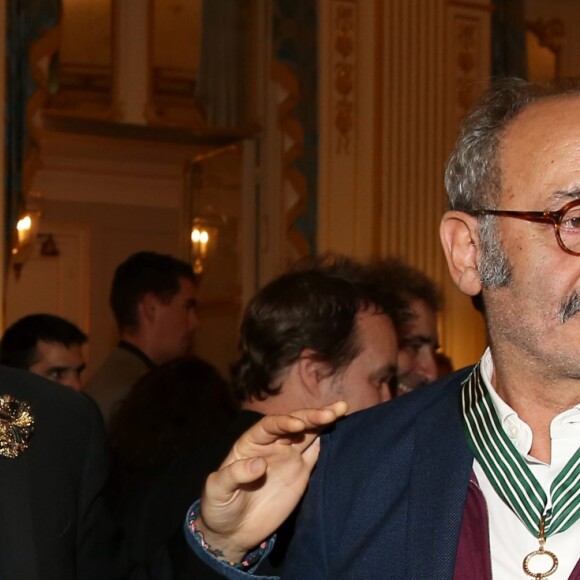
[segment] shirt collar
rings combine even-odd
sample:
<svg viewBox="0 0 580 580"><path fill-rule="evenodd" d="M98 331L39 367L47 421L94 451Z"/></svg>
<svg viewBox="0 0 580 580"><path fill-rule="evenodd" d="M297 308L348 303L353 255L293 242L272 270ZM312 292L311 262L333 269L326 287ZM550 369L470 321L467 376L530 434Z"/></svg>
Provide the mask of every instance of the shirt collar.
<svg viewBox="0 0 580 580"><path fill-rule="evenodd" d="M494 366L490 348L487 348L482 357L480 363L481 375L502 426L505 431L522 455L528 455L532 445L533 435L531 429L518 415L497 393L492 384ZM566 435L570 428L577 426L580 422L580 403L572 408L556 416L551 423L551 437Z"/></svg>
<svg viewBox="0 0 580 580"><path fill-rule="evenodd" d="M149 370L153 370L157 365L140 349L133 344L128 342L124 340L119 340L118 347L132 353L142 360L145 364Z"/></svg>

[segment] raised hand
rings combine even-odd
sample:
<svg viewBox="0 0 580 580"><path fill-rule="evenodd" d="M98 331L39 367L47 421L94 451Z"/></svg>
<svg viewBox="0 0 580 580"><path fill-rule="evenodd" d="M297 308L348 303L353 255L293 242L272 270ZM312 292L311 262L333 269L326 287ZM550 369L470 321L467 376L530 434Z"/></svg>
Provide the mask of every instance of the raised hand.
<svg viewBox="0 0 580 580"><path fill-rule="evenodd" d="M212 549L219 549L227 561L240 561L244 555L273 533L290 514L299 502L306 488L308 480L319 454L319 432L347 412L346 402L338 402L321 409L306 409L294 412L290 415L276 415L266 416L239 438L220 468L208 477L202 498L201 511L197 526Z"/></svg>

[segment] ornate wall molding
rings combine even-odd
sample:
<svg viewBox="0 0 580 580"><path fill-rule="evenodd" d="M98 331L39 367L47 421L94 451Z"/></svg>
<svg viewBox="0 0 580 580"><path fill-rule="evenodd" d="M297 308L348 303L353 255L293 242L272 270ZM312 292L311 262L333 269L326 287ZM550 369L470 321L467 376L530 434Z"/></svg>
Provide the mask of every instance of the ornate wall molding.
<svg viewBox="0 0 580 580"><path fill-rule="evenodd" d="M382 39L377 21L382 12L383 0L319 0L320 14L320 142L319 153L320 165L318 189L319 210L318 215L318 244L321 251L330 250L363 258L376 254L381 182L379 175L380 166L382 106L379 88L382 80L381 59Z"/></svg>
<svg viewBox="0 0 580 580"><path fill-rule="evenodd" d="M543 18L539 18L535 21L526 23L526 28L535 34L538 38L540 45L549 49L556 54L560 53L562 46L561 41L565 34L565 26L562 20L554 18L549 20L544 20Z"/></svg>
<svg viewBox="0 0 580 580"><path fill-rule="evenodd" d="M282 176L284 185L285 209L285 222L287 239L291 247L289 259L306 256L311 253L311 248L306 238L300 230L294 227L295 223L307 209L308 186L304 174L298 169L297 164L304 151L304 132L302 124L298 118L296 109L301 98L299 81L291 66L275 61L272 68L272 78L278 85L284 89L285 97L278 106L278 120L286 145L282 153Z"/></svg>
<svg viewBox="0 0 580 580"><path fill-rule="evenodd" d="M335 59L334 68L335 109L334 122L337 132L337 151L349 153L354 125L354 103L356 83L356 49L357 6L354 1L343 1L333 3L334 39L334 55Z"/></svg>
<svg viewBox="0 0 580 580"><path fill-rule="evenodd" d="M439 171L442 179L445 160L452 148L457 136L457 131L460 123L480 93L486 88L491 72L491 0L480 0L476 2L449 2L446 8L446 25L451 42L447 46L445 56L447 71L445 84L448 88L445 97L446 122L443 132L445 156L442 161ZM440 339L446 353L450 355L457 368L474 362L478 359L486 345L486 337L483 318L473 307L470 300L461 294L451 280L443 259L441 273L437 279L444 290L445 302L445 309L440 326Z"/></svg>
<svg viewBox="0 0 580 580"><path fill-rule="evenodd" d="M478 67L476 66L479 53L480 41L478 23L476 19L468 18L455 18L454 23L453 37L455 44L456 72L457 70L456 85L456 102L462 117L470 109L475 99L475 94L474 83L477 78Z"/></svg>
<svg viewBox="0 0 580 580"><path fill-rule="evenodd" d="M316 0L305 0L295 3L276 2L273 17L273 32L274 60L272 66L272 80L281 88L283 96L277 107L278 124L283 136L282 167L284 217L287 247L285 253L288 262L307 255L316 253L318 157L317 142L318 127L317 84L318 73L317 46L317 31L318 13Z"/></svg>

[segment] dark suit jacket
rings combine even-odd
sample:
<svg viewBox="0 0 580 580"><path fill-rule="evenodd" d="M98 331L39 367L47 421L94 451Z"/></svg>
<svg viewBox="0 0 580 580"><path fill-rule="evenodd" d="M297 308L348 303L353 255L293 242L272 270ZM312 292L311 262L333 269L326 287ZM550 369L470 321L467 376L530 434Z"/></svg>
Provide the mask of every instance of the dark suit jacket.
<svg viewBox="0 0 580 580"><path fill-rule="evenodd" d="M218 468L234 443L241 435L261 418L261 414L250 411L240 411L232 423L218 440L208 442L204 447L182 452L156 473L143 481L130 498L115 507L114 515L123 530L129 546L131 556L138 562L147 562L155 551L168 542L176 580L182 578L206 579L217 577L214 573L203 566L192 556L183 536L183 523L189 506L200 495L207 475Z"/></svg>
<svg viewBox="0 0 580 580"><path fill-rule="evenodd" d="M308 489L286 560L283 579L400 580L448 580L452 578L463 511L473 459L462 428L459 406L459 389L467 371L461 371L434 385L387 403L349 416L323 437L321 454ZM229 578L244 578L244 574L222 567ZM208 561L207 554L201 554Z"/></svg>
<svg viewBox="0 0 580 580"><path fill-rule="evenodd" d="M334 433L325 436L320 461L305 500L301 519L287 558L288 568L282 577L315 579L324 578L358 579L379 578L414 580L452 579L454 570L455 558L473 458L465 437L460 417L459 394L462 379L467 373L461 372L434 386L352 416L337 426Z"/></svg>
<svg viewBox="0 0 580 580"><path fill-rule="evenodd" d="M27 372L0 367L0 395L10 394L19 401L27 402L35 419L35 430L28 449L15 459L0 457L0 580L120 580L130 577L128 561L123 553L118 532L104 504L101 493L107 473L102 420L95 404L86 396ZM132 578L149 578L137 572Z"/></svg>

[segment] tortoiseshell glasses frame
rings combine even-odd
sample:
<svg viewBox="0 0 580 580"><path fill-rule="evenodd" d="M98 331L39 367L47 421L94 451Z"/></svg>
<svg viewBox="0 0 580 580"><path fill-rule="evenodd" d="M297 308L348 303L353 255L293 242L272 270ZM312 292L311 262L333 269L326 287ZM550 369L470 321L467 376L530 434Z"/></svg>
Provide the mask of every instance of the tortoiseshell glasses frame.
<svg viewBox="0 0 580 580"><path fill-rule="evenodd" d="M556 238L558 244L563 251L574 256L580 256L580 199L576 199L567 203L558 210L554 211L523 211L492 209L483 209L475 210L469 213L475 216L492 215L502 217L510 217L532 222L549 223L553 225Z"/></svg>

